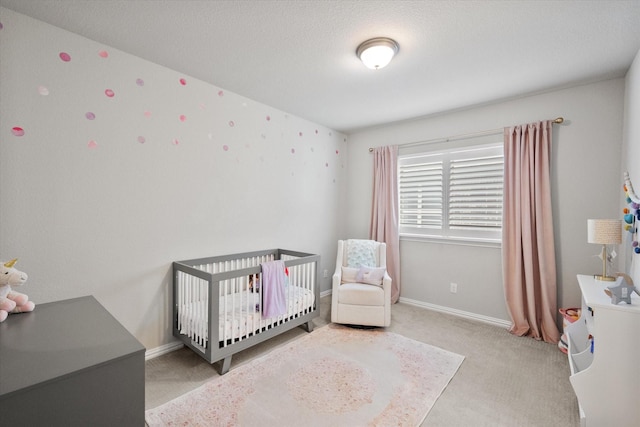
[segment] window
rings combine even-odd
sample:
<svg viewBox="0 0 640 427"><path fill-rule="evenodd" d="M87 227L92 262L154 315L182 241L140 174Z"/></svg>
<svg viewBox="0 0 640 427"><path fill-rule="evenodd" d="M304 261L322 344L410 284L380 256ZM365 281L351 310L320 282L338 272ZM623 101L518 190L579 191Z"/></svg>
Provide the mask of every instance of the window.
<svg viewBox="0 0 640 427"><path fill-rule="evenodd" d="M464 147L451 149L400 155L398 162L399 197L400 215L400 234L404 236L415 236L473 241L499 242L501 238L504 159L502 142L487 145Z"/></svg>

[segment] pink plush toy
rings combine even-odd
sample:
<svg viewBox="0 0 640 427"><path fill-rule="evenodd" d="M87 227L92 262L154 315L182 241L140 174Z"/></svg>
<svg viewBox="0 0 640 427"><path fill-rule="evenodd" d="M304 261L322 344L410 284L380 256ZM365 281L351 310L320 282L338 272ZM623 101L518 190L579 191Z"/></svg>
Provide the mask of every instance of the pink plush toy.
<svg viewBox="0 0 640 427"><path fill-rule="evenodd" d="M13 267L17 261L17 259L12 260L0 265L0 322L2 322L7 318L9 313L14 313L29 312L34 310L35 306L33 302L28 300L28 296L18 292L12 291L11 286L19 286L25 283L28 277L26 273L20 271Z"/></svg>

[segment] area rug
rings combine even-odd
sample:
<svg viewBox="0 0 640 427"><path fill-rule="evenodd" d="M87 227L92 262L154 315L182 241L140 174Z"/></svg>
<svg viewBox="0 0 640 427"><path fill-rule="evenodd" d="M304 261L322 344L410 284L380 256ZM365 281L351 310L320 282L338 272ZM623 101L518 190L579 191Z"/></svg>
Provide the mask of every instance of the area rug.
<svg viewBox="0 0 640 427"><path fill-rule="evenodd" d="M156 408L146 411L146 420L149 426L359 426L419 426L462 364L463 356L383 330L362 330L332 324L318 329L276 349L263 356L229 371L226 375L216 378L192 391Z"/></svg>

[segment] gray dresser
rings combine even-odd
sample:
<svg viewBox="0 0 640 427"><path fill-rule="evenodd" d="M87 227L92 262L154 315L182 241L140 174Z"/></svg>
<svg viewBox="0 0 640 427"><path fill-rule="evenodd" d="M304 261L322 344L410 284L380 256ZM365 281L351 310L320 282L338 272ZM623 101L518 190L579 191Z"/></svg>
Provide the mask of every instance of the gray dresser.
<svg viewBox="0 0 640 427"><path fill-rule="evenodd" d="M144 412L145 348L92 296L37 305L34 312L10 315L0 326L0 424L10 426L144 426Z"/></svg>

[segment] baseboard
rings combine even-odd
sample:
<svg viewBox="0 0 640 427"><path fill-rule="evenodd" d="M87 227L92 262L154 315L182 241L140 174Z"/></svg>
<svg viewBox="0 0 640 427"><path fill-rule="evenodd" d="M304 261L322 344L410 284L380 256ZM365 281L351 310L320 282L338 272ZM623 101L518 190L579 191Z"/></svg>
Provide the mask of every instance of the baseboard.
<svg viewBox="0 0 640 427"><path fill-rule="evenodd" d="M433 304L411 299L403 297L399 297L399 302L435 311L453 315L460 317L485 323L504 328L511 328L511 322L501 319L495 318L438 305ZM145 360L149 360L182 348L183 344L180 342L173 342L145 351ZM328 296L332 294L332 290L330 289L320 293L321 298Z"/></svg>
<svg viewBox="0 0 640 427"><path fill-rule="evenodd" d="M399 302L431 310L453 315L472 320L478 321L507 329L511 327L511 322L501 319L491 317L443 306L428 303L403 297L399 297Z"/></svg>
<svg viewBox="0 0 640 427"><path fill-rule="evenodd" d="M179 342L170 342L172 343L165 344L160 346L146 351L145 354L145 360L149 360L171 352L179 349L183 347L183 343Z"/></svg>

